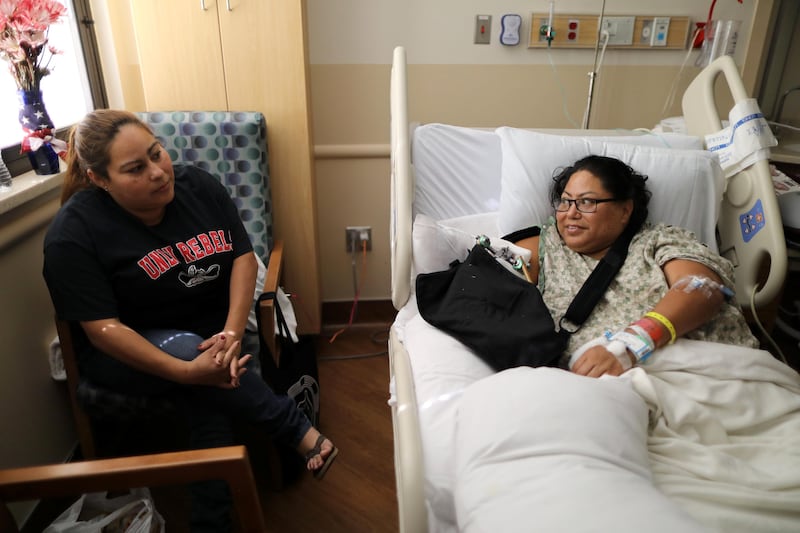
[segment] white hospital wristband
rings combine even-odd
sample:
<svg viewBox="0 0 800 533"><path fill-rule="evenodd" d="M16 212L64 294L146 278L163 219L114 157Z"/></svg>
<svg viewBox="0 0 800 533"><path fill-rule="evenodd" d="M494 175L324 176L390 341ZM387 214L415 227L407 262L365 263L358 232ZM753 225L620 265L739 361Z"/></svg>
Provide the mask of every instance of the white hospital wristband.
<svg viewBox="0 0 800 533"><path fill-rule="evenodd" d="M622 342L625 346L634 356L637 362L646 359L653 352L654 348L653 344L648 342L639 336L625 331L621 331L614 334L611 338L612 341L616 340Z"/></svg>

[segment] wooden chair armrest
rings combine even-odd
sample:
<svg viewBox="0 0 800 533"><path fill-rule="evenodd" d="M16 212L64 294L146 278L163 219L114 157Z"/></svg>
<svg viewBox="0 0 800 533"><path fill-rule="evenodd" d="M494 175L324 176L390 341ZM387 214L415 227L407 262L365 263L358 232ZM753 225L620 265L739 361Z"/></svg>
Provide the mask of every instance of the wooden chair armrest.
<svg viewBox="0 0 800 533"><path fill-rule="evenodd" d="M228 483L243 532L261 532L265 530L264 519L255 482L245 446L226 447L146 455L0 470L0 501L4 502L59 497L88 492L119 490L138 487L183 484L199 480L220 479ZM0 525L3 525L3 514L0 509Z"/></svg>
<svg viewBox="0 0 800 533"><path fill-rule="evenodd" d="M62 357L66 374L72 414L84 459L93 459L97 456L97 452L89 418L82 408L77 398L77 389L80 381L77 360L70 323L56 317L55 322L61 349Z"/></svg>
<svg viewBox="0 0 800 533"><path fill-rule="evenodd" d="M276 337L274 314L274 300L270 299L261 301L258 311L261 328L259 332L261 340L268 349L276 365L279 365L280 358L279 347ZM281 240L276 240L273 245L270 255L264 285L262 292L267 293L277 291L281 277L283 261L283 244Z"/></svg>

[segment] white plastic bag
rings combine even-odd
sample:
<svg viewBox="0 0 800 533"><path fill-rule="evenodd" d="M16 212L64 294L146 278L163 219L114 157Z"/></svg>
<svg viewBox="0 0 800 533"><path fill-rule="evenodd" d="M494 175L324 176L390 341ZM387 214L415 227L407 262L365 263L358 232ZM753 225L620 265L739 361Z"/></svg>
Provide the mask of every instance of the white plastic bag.
<svg viewBox="0 0 800 533"><path fill-rule="evenodd" d="M131 489L130 494L109 498L106 492L84 494L45 529L45 533L165 533L164 520L156 510L148 488Z"/></svg>

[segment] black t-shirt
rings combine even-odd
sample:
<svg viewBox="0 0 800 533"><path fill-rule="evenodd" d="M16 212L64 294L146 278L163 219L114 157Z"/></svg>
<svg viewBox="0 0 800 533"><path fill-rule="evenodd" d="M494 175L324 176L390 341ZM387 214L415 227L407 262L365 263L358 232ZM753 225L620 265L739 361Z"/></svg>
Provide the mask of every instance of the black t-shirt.
<svg viewBox="0 0 800 533"><path fill-rule="evenodd" d="M196 167L175 165L175 198L167 205L163 220L155 226L147 226L122 208L105 192L95 188L79 191L60 209L45 237L43 273L58 315L61 319L75 322L117 317L123 323L138 331L151 328L172 328L194 332L206 338L221 330L227 317L232 264L236 257L252 251L252 247L234 204L226 190L213 176Z"/></svg>

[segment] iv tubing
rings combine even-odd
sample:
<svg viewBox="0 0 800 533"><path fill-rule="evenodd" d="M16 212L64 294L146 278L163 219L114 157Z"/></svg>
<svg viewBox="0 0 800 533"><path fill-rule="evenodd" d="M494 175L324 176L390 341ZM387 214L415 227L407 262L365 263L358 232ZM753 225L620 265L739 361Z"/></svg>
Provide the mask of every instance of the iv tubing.
<svg viewBox="0 0 800 533"><path fill-rule="evenodd" d="M590 79L587 105L583 123L583 129L588 129L589 125L591 110L594 88L594 84L597 73L597 66L602 28L602 22L604 15L606 1L603 0L601 8L601 12L598 24L597 37L595 47L595 52L594 56L593 69L589 74Z"/></svg>

